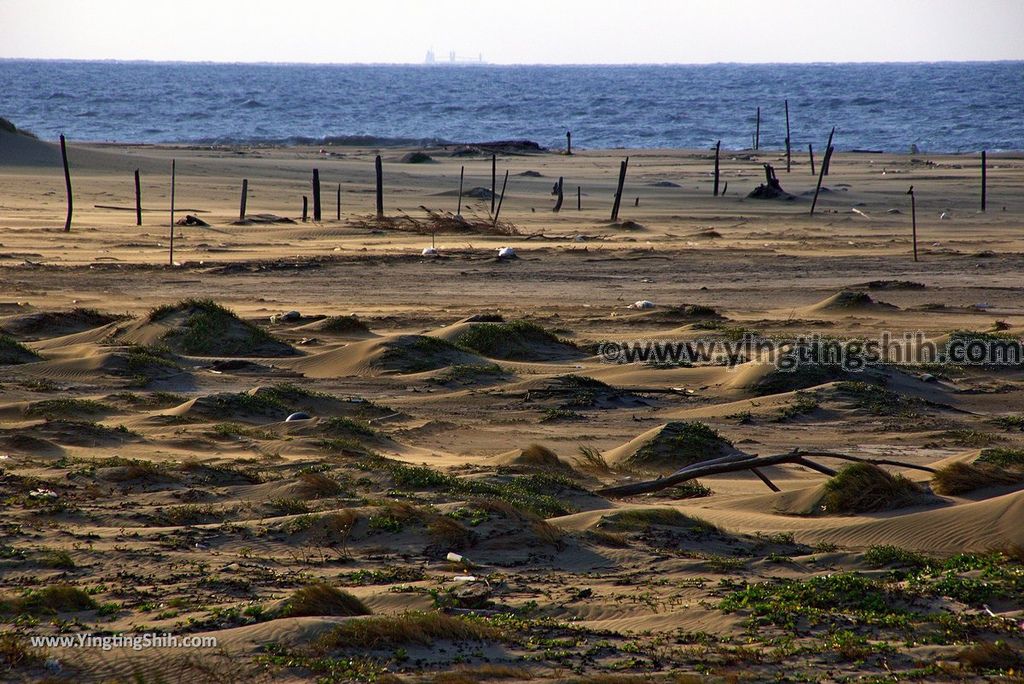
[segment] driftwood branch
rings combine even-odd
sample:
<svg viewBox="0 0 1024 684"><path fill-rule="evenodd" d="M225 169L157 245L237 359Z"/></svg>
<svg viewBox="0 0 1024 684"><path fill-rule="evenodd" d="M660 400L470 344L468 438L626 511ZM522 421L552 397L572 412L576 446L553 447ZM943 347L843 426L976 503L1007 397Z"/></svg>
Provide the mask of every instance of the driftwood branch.
<svg viewBox="0 0 1024 684"><path fill-rule="evenodd" d="M840 453L823 451L806 452L796 449L786 453L762 457L736 454L691 465L681 469L670 475L651 480L612 486L597 490L598 494L610 497L623 497L654 492L678 485L684 482L702 477L746 470L750 470L775 491L779 491L761 471L765 467L784 464L799 465L833 477L837 471L814 461L810 458L834 458L839 460L892 466L919 470L929 472L936 472L933 468L887 459L867 459Z"/></svg>

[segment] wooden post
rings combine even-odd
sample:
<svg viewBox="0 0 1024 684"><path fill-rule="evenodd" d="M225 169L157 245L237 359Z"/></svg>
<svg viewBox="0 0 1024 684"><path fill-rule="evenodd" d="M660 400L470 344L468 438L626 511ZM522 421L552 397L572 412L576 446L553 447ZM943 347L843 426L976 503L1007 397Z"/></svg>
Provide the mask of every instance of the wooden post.
<svg viewBox="0 0 1024 684"><path fill-rule="evenodd" d="M382 161L381 156L377 155L375 160L376 182L376 215L378 220L383 219L384 215L383 194L383 184Z"/></svg>
<svg viewBox="0 0 1024 684"><path fill-rule="evenodd" d="M577 210L581 212L581 186L577 186Z"/></svg>
<svg viewBox="0 0 1024 684"><path fill-rule="evenodd" d="M495 211L496 189L496 155L492 153L492 173L491 196L491 212L493 215Z"/></svg>
<svg viewBox="0 0 1024 684"><path fill-rule="evenodd" d="M786 128L787 132L785 141L786 145L787 167L787 173L791 172L791 143L790 120L789 114L788 99L785 102Z"/></svg>
<svg viewBox="0 0 1024 684"><path fill-rule="evenodd" d="M818 178L814 197L810 211L810 215L813 216L822 184L823 179L832 153L833 147L829 146L825 153Z"/></svg>
<svg viewBox="0 0 1024 684"><path fill-rule="evenodd" d="M498 219L505 194L509 172L507 169L506 171L503 184L499 200L494 214L493 223L492 227L497 227Z"/></svg>
<svg viewBox="0 0 1024 684"><path fill-rule="evenodd" d="M728 181L725 181L721 194L723 197L726 193L728 188Z"/></svg>
<svg viewBox="0 0 1024 684"><path fill-rule="evenodd" d="M342 190L340 182L337 186L337 191L336 214L336 218L339 222L341 219L341 198Z"/></svg>
<svg viewBox="0 0 1024 684"><path fill-rule="evenodd" d="M73 204L72 187L66 145L65 137L62 133L60 136L60 143L66 186L67 213L64 231L70 233L73 213Z"/></svg>
<svg viewBox="0 0 1024 684"><path fill-rule="evenodd" d="M303 223L308 221L308 196L302 195L302 213L301 220Z"/></svg>
<svg viewBox="0 0 1024 684"><path fill-rule="evenodd" d="M638 195L635 199L634 207L639 207L640 199L640 198Z"/></svg>
<svg viewBox="0 0 1024 684"><path fill-rule="evenodd" d="M171 187L170 200L170 228L169 251L169 266L174 267L174 227L175 205L176 166L176 160L172 159Z"/></svg>
<svg viewBox="0 0 1024 684"><path fill-rule="evenodd" d="M571 138L572 136L571 131L567 131L566 135L567 141L567 146L566 155L572 155Z"/></svg>
<svg viewBox="0 0 1024 684"><path fill-rule="evenodd" d="M815 166L813 150L813 144L809 142L808 148L809 146L809 150L810 166L812 175L815 175Z"/></svg>
<svg viewBox="0 0 1024 684"><path fill-rule="evenodd" d="M628 165L628 157L620 163L620 170L616 192L610 220L614 222L618 220L618 216L626 173Z"/></svg>
<svg viewBox="0 0 1024 684"><path fill-rule="evenodd" d="M756 127L754 141L754 149L757 150L759 149L759 137L760 133L761 113L760 107L758 105L756 115Z"/></svg>
<svg viewBox="0 0 1024 684"><path fill-rule="evenodd" d="M912 212L912 237L913 245L914 261L918 262L917 234L916 227L916 200L913 186L910 187L907 193L911 196Z"/></svg>
<svg viewBox="0 0 1024 684"><path fill-rule="evenodd" d="M984 149L981 153L981 211L985 213L987 205L987 153Z"/></svg>
<svg viewBox="0 0 1024 684"><path fill-rule="evenodd" d="M714 174L713 196L717 197L719 196L720 176L720 151L721 141L719 140L716 144L715 151Z"/></svg>
<svg viewBox="0 0 1024 684"><path fill-rule="evenodd" d="M825 156L822 161L823 172L825 176L829 176L829 164L831 156L832 144L835 131L835 127L833 127L830 133L825 151Z"/></svg>
<svg viewBox="0 0 1024 684"><path fill-rule="evenodd" d="M248 190L248 180L243 178L242 184L240 202L240 206L239 221L241 222L245 220Z"/></svg>
<svg viewBox="0 0 1024 684"><path fill-rule="evenodd" d="M322 221L321 189L320 184L319 170L315 168L313 170L312 186L313 204L313 220L318 223Z"/></svg>
<svg viewBox="0 0 1024 684"><path fill-rule="evenodd" d="M563 192L563 185L564 181L563 177L560 177L557 184L557 198L556 203L553 209L553 213L558 213L562 206L564 197Z"/></svg>
<svg viewBox="0 0 1024 684"><path fill-rule="evenodd" d="M142 226L141 186L140 179L140 172L138 168L134 172L135 195L136 205L136 212L137 226Z"/></svg>
<svg viewBox="0 0 1024 684"><path fill-rule="evenodd" d="M464 164L460 170L459 196L458 197L458 208L456 214L457 216L461 216L461 209L463 193L464 183Z"/></svg>

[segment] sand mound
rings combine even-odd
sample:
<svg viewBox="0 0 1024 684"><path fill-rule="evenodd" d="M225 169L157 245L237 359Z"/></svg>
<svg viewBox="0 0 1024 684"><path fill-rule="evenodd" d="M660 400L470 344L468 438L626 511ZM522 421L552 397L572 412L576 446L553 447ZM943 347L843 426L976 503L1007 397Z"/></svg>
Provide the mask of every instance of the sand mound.
<svg viewBox="0 0 1024 684"><path fill-rule="evenodd" d="M68 335L103 326L123 317L103 313L90 309L76 308L69 311L41 311L12 316L0 320L0 331L21 340L30 340Z"/></svg>
<svg viewBox="0 0 1024 684"><path fill-rule="evenodd" d="M368 326L353 314L344 316L331 316L296 327L294 331L327 333L336 334L340 336L362 338L374 336Z"/></svg>
<svg viewBox="0 0 1024 684"><path fill-rule="evenodd" d="M809 364L802 364L791 370L783 370L772 364L766 363L749 363L730 375L724 385L724 389L739 390L761 396L795 391L809 388L844 379L849 375L840 366Z"/></svg>
<svg viewBox="0 0 1024 684"><path fill-rule="evenodd" d="M483 366L487 363L482 357L462 349L443 339L420 335L392 335L385 337L352 343L345 347L295 361L291 367L313 378L335 377L350 375L404 374L417 373L436 370L450 366L469 365Z"/></svg>
<svg viewBox="0 0 1024 684"><path fill-rule="evenodd" d="M730 442L704 423L695 422L671 422L648 431L621 446L606 453L604 458L611 466L646 471L667 473L691 464L732 454L740 453Z"/></svg>
<svg viewBox="0 0 1024 684"><path fill-rule="evenodd" d="M0 365L15 365L33 362L39 360L38 355L34 352L21 344L16 340L6 335L0 334Z"/></svg>
<svg viewBox="0 0 1024 684"><path fill-rule="evenodd" d="M551 450L541 445L534 444L522 449L517 449L498 455L494 460L498 465L517 469L526 469L552 471L568 473L574 472L572 466L564 461Z"/></svg>
<svg viewBox="0 0 1024 684"><path fill-rule="evenodd" d="M461 323L433 332L434 336L448 341L460 347L493 359L521 361L544 361L577 358L584 355L572 343L561 339L541 326L527 320L517 320L509 322L487 322Z"/></svg>
<svg viewBox="0 0 1024 684"><path fill-rule="evenodd" d="M696 321L714 320L718 321L727 320L711 306L688 304L660 308L620 317L619 320L632 325L657 324L680 325Z"/></svg>
<svg viewBox="0 0 1024 684"><path fill-rule="evenodd" d="M209 300L188 299L176 304L156 308L146 317L128 327L117 336L120 341L146 345L161 344L177 352L189 355L212 356L275 357L297 355L296 351L289 345L276 339L261 328L242 320L231 311Z"/></svg>
<svg viewBox="0 0 1024 684"><path fill-rule="evenodd" d="M881 309L890 311L897 310L896 306L875 300L865 292L850 290L843 290L803 310L808 313L825 313L832 312L836 313L877 310Z"/></svg>
<svg viewBox="0 0 1024 684"><path fill-rule="evenodd" d="M591 377L574 374L525 381L507 389L525 390L529 393L531 401L544 403L548 399L563 408L590 408L609 409L645 406L649 403L640 396L613 386Z"/></svg>

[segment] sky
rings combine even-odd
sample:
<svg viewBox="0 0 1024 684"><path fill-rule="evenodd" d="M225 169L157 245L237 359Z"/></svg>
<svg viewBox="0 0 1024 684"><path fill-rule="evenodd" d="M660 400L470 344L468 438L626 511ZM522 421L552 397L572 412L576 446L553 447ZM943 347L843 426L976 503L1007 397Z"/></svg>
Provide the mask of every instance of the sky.
<svg viewBox="0 0 1024 684"><path fill-rule="evenodd" d="M288 2L277 0L0 0L0 58L39 58L244 62L376 63L422 63L430 47L444 60L452 49L461 58L482 58L496 64L566 64L826 62L1024 60L1024 0L631 0L627 2L604 0L308 0Z"/></svg>

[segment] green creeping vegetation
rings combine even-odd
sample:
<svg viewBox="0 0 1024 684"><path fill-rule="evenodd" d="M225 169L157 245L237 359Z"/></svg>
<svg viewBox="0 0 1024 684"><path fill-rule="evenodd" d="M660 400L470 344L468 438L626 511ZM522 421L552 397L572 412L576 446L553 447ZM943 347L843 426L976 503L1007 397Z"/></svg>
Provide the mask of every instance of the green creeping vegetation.
<svg viewBox="0 0 1024 684"><path fill-rule="evenodd" d="M1006 416L1001 416L991 420L994 424L1006 430L1015 430L1024 431L1024 415L1010 415Z"/></svg>
<svg viewBox="0 0 1024 684"><path fill-rule="evenodd" d="M158 368L178 369L182 367L177 361L172 351L164 345L130 345L127 350L127 366L129 371L140 373Z"/></svg>
<svg viewBox="0 0 1024 684"><path fill-rule="evenodd" d="M985 463L1006 468L1024 468L1024 449L1014 448L988 448L983 450L980 455L975 461L975 463Z"/></svg>
<svg viewBox="0 0 1024 684"><path fill-rule="evenodd" d="M893 475L872 464L866 463L852 463L844 467L825 483L825 495L818 501L818 510L830 514L852 514L895 509L909 504L923 493L917 485L901 475Z"/></svg>
<svg viewBox="0 0 1024 684"><path fill-rule="evenodd" d="M150 311L148 321L158 322L176 314L184 314L184 319L178 329L170 331L164 338L165 344L186 354L207 355L245 355L262 346L272 345L277 353L292 352L291 348L279 341L263 329L239 318L235 313L211 300L187 299L176 304L160 306Z"/></svg>
<svg viewBox="0 0 1024 684"><path fill-rule="evenodd" d="M897 393L877 385L858 381L845 381L838 384L838 390L853 399L855 406L874 415L893 417L903 417L908 418L918 416L925 405L922 400Z"/></svg>
<svg viewBox="0 0 1024 684"><path fill-rule="evenodd" d="M725 321L717 320L703 320L695 322L691 327L695 330L701 330L716 331L730 341L739 341L743 340L745 336L757 337L761 334L757 329L745 328Z"/></svg>
<svg viewBox="0 0 1024 684"><path fill-rule="evenodd" d="M943 431L938 435L939 439L952 441L956 446L971 447L980 447L987 446L1002 440L1002 437L972 429L962 428Z"/></svg>
<svg viewBox="0 0 1024 684"><path fill-rule="evenodd" d="M876 546L868 549L861 560L871 568L887 568L890 579L923 596L944 596L975 607L994 600L1009 600L1019 607L1024 606L1024 565L1019 557L1012 557L1003 552L974 553L958 554L944 560L892 546Z"/></svg>
<svg viewBox="0 0 1024 684"><path fill-rule="evenodd" d="M541 422L555 422L563 420L577 420L584 419L585 416L577 412L560 408L548 408L543 411Z"/></svg>
<svg viewBox="0 0 1024 684"><path fill-rule="evenodd" d="M372 612L357 598L345 591L336 588L326 583L321 582L308 585L295 591L287 601L283 611L286 616L292 617L315 616L343 616L347 617L368 615Z"/></svg>
<svg viewBox="0 0 1024 684"><path fill-rule="evenodd" d="M444 369L440 374L431 379L432 383L443 385L452 384L469 385L484 380L491 380L503 376L505 371L498 365L492 363L488 364L457 364Z"/></svg>
<svg viewBox="0 0 1024 684"><path fill-rule="evenodd" d="M31 417L56 418L70 416L93 415L104 413L110 411L111 407L99 401L68 398L42 400L34 403L25 410L25 415Z"/></svg>
<svg viewBox="0 0 1024 684"><path fill-rule="evenodd" d="M372 570L362 569L343 575L339 578L342 584L354 586L379 585L386 585L421 581L426 579L426 574L423 568L407 566L387 566L383 568Z"/></svg>
<svg viewBox="0 0 1024 684"><path fill-rule="evenodd" d="M9 365L20 364L38 360L40 357L34 352L13 338L5 334L0 334L0 365Z"/></svg>
<svg viewBox="0 0 1024 684"><path fill-rule="evenodd" d="M218 436L228 438L240 438L242 437L256 439L269 440L276 439L277 435L270 431L241 425L236 423L220 423L212 426L211 432Z"/></svg>
<svg viewBox="0 0 1024 684"><path fill-rule="evenodd" d="M76 587L65 584L55 584L36 590L30 590L21 596L8 598L0 598L0 613L11 614L51 615L61 612L73 612L95 609L97 605L93 598L84 591Z"/></svg>
<svg viewBox="0 0 1024 684"><path fill-rule="evenodd" d="M423 466L412 466L374 454L367 454L364 449L363 454L370 457L363 460L358 467L370 471L387 473L398 491L436 490L451 494L472 497L488 497L501 500L517 508L531 512L543 518L567 514L575 511L561 496L567 491L585 491L571 479L561 475L549 473L536 473L497 480L475 480L465 479Z"/></svg>
<svg viewBox="0 0 1024 684"><path fill-rule="evenodd" d="M793 402L784 407L779 413L776 419L779 423L808 414L819 408L820 404L817 398L811 394L801 391L797 391Z"/></svg>
<svg viewBox="0 0 1024 684"><path fill-rule="evenodd" d="M842 369L838 367L813 363L803 363L791 370L775 370L757 381L752 389L758 395L763 396L810 388L840 379L845 375Z"/></svg>
<svg viewBox="0 0 1024 684"><path fill-rule="evenodd" d="M455 342L457 346L489 357L513 360L529 360L535 358L537 353L537 345L550 344L563 345L575 348L574 343L561 339L538 324L525 320L497 323L476 323L456 338Z"/></svg>

